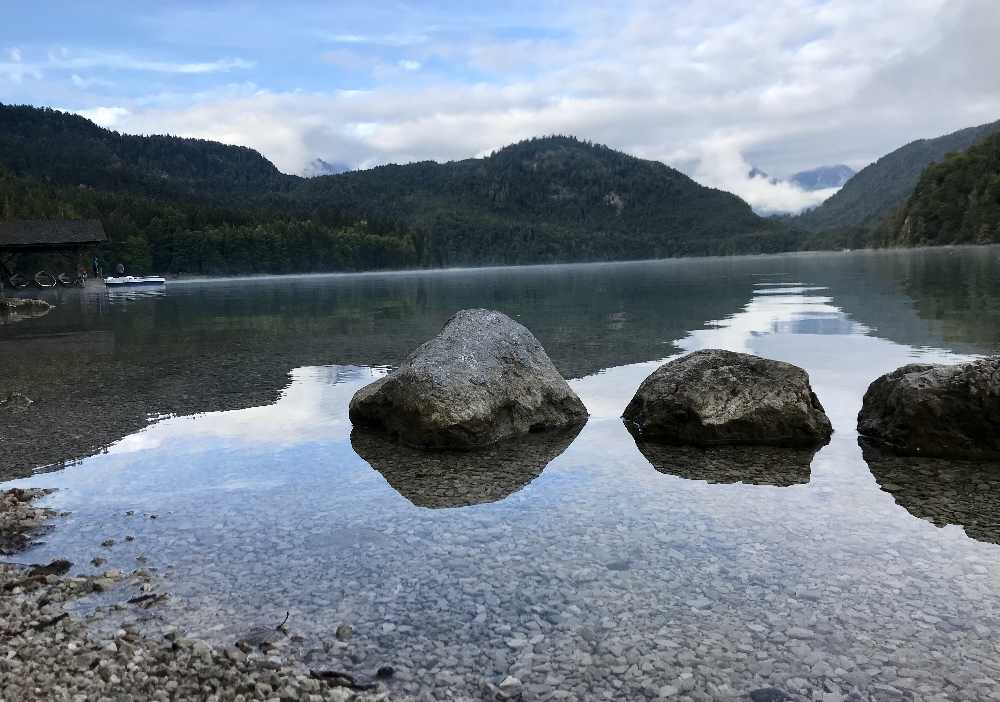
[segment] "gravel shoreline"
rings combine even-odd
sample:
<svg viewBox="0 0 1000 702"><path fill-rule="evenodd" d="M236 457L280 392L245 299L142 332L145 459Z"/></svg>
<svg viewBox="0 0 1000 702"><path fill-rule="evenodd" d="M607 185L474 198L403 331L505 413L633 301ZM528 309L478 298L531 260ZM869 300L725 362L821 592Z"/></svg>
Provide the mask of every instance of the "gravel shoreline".
<svg viewBox="0 0 1000 702"><path fill-rule="evenodd" d="M188 639L172 626L160 640L141 633L134 624L104 634L94 615L80 620L66 610L81 599L94 593L114 592L116 609L155 607L158 597L155 575L143 568L128 573L112 570L96 576L70 576L71 562L58 560L40 567L0 563L0 700L65 700L76 702L123 700L273 700L281 702L388 702L389 696L373 681L361 681L344 672L306 669L280 656L285 641L292 637L284 624L251 632L235 645L221 648ZM56 513L33 503L50 491L13 489L0 493L0 550L5 555L23 552L42 534Z"/></svg>

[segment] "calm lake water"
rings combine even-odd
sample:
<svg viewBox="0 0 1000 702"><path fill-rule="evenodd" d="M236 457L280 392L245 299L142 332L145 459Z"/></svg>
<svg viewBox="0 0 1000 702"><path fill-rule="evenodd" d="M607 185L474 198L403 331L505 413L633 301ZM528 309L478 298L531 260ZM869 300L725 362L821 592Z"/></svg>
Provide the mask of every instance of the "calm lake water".
<svg viewBox="0 0 1000 702"><path fill-rule="evenodd" d="M771 685L829 702L858 689L864 699L1000 699L1000 467L884 458L860 448L854 423L866 386L879 375L911 361L954 362L1000 351L1000 249L991 247L394 274L176 283L153 295L64 291L48 316L0 328L0 356L19 361L8 383L31 377L42 396L82 384L87 422L37 456L64 468L2 485L58 487L47 503L70 513L28 558L36 562L67 556L79 572L137 567L137 556L158 572L170 600L157 608L114 613L113 617L140 618L152 631L170 621L207 640L230 643L255 625L276 625L288 610L294 639L282 653L313 666L372 674L382 664L397 669L387 688L420 699L489 699L485 686L513 674L525 684L525 699L726 699ZM483 454L432 456L352 436L346 410L352 394L433 335L455 310L489 306L513 316L534 332L591 412L580 434L543 436ZM798 468L695 453L643 456L619 417L640 382L666 359L701 348L724 348L792 362L805 368L836 429L831 442ZM333 636L340 623L355 630L346 643ZM99 570L87 564L95 555L109 559Z"/></svg>

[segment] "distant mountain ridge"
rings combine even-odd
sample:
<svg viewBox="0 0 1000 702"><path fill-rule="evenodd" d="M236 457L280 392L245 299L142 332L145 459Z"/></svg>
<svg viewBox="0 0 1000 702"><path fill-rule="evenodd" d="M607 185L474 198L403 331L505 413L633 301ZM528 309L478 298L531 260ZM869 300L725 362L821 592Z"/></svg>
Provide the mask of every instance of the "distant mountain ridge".
<svg viewBox="0 0 1000 702"><path fill-rule="evenodd" d="M420 162L307 178L284 174L253 149L197 139L120 134L100 127L77 115L49 109L0 104L0 220L57 218L101 220L112 241L101 254L139 270L204 274L262 273L615 260L701 255L723 255L902 244L918 240L909 235L876 233L875 225L907 199L927 162L981 139L1000 122L906 145L857 174L817 210L798 217L761 218L737 195L702 186L676 169L566 135L523 140L486 156L444 163ZM979 186L920 191L990 197ZM923 232L931 232L935 207L916 209ZM1000 240L1000 233L980 226L968 241ZM947 232L919 239L933 243L956 240ZM826 183L827 172L812 175L814 184ZM318 159L317 169L335 168L339 165ZM988 169L976 177L990 182ZM957 227L951 213L944 220Z"/></svg>
<svg viewBox="0 0 1000 702"><path fill-rule="evenodd" d="M750 179L759 178L766 179L770 184L775 185L786 182L806 191L814 191L841 187L845 183L856 173L848 166L841 164L832 166L822 166L796 173L785 180L771 175L754 165L747 174Z"/></svg>
<svg viewBox="0 0 1000 702"><path fill-rule="evenodd" d="M13 175L69 185L83 185L105 190L138 192L159 196L179 196L200 198L287 192L301 179L280 172L270 161L253 149L204 140L165 136L137 136L107 130L78 115L45 108L0 104L0 164Z"/></svg>
<svg viewBox="0 0 1000 702"><path fill-rule="evenodd" d="M822 166L793 174L788 180L804 190L811 191L842 187L849 179L855 175L855 171L847 165L838 164L830 166Z"/></svg>
<svg viewBox="0 0 1000 702"><path fill-rule="evenodd" d="M326 175L334 175L346 172L352 170L350 164L343 162L330 162L322 158L316 157L303 170L302 177L314 177Z"/></svg>
<svg viewBox="0 0 1000 702"><path fill-rule="evenodd" d="M752 179L757 178L767 179L771 184L777 184L781 180L771 176L766 172L756 166L752 166L746 176Z"/></svg>
<svg viewBox="0 0 1000 702"><path fill-rule="evenodd" d="M695 255L774 252L800 246L784 225L757 217L745 202L733 194L702 186L673 168L570 137L555 136L523 141L483 158L444 163L422 162L306 178L281 173L271 162L252 149L196 139L121 134L98 126L78 115L42 108L0 105L0 219L100 218L112 241L102 253L137 270L207 274L254 273L562 262Z"/></svg>
<svg viewBox="0 0 1000 702"><path fill-rule="evenodd" d="M872 227L906 201L913 192L922 173L931 163L940 161L950 152L963 151L1000 128L1000 121L964 129L939 137L914 141L880 158L851 177L839 191L817 207L791 219L792 224L814 231L829 229L857 227Z"/></svg>

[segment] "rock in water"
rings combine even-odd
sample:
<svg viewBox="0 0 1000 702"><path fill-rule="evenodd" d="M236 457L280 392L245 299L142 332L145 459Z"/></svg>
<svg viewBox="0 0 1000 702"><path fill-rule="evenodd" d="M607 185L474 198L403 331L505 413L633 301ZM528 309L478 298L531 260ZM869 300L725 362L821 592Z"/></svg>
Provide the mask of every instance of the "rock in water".
<svg viewBox="0 0 1000 702"><path fill-rule="evenodd" d="M664 364L643 382L624 412L625 423L636 437L669 443L705 446L744 444L795 447L815 446L827 442L832 434L831 423L811 388L806 371L791 364L723 350L701 350Z"/></svg>
<svg viewBox="0 0 1000 702"><path fill-rule="evenodd" d="M5 298L0 295L0 326L5 324L24 320L29 318L40 317L49 313L53 306L44 300L25 298Z"/></svg>
<svg viewBox="0 0 1000 702"><path fill-rule="evenodd" d="M350 419L354 425L384 431L406 444L424 448L470 449L492 444L502 439L529 432L582 424L587 418L586 408L554 366L537 339L526 328L499 312L481 309L460 310L445 325L439 335L419 347L393 373L357 391L350 404Z"/></svg>
<svg viewBox="0 0 1000 702"><path fill-rule="evenodd" d="M1000 458L1000 356L957 365L910 364L897 369L875 380L866 391L858 418L858 432L881 446L905 455L963 458L976 460Z"/></svg>

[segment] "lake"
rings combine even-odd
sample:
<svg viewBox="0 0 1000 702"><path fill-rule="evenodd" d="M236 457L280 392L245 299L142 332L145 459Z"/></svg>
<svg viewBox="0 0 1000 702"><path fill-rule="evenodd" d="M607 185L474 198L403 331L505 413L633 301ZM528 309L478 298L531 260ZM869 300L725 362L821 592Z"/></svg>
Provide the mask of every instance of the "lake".
<svg viewBox="0 0 1000 702"><path fill-rule="evenodd" d="M228 644L256 625L277 625L288 611L292 640L283 654L311 665L371 674L383 664L396 668L387 689L419 699L486 699L485 685L515 674L524 684L525 699L723 699L771 685L833 702L856 688L873 699L998 699L1000 687L1000 468L993 466L884 457L860 447L854 425L864 391L877 376L911 361L956 362L1000 351L1000 247L982 247L406 273L172 282L160 293L59 290L49 315L0 327L0 355L8 364L0 395L17 389L36 401L24 414L0 419L6 486L56 487L46 503L69 513L27 558L36 562L69 557L77 572L154 567L170 599L156 608L107 611L98 627L136 618L152 633L175 623L195 637ZM384 374L458 310L470 306L500 309L530 328L587 406L591 419L577 435L542 435L483 454L435 455L352 437L346 409L354 391ZM666 359L702 348L723 348L783 360L804 367L835 428L833 440L800 466L707 459L696 452L644 456L619 418L640 382ZM81 615L110 604L107 594L80 604ZM343 623L354 629L346 642L334 635Z"/></svg>

